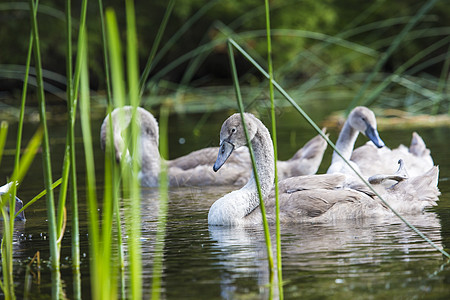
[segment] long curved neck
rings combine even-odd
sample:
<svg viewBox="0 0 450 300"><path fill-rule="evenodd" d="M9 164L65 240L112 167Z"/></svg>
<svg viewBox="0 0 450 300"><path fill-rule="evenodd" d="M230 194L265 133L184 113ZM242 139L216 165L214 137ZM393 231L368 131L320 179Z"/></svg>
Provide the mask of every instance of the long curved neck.
<svg viewBox="0 0 450 300"><path fill-rule="evenodd" d="M358 136L359 132L352 127L347 120L344 125L339 135L338 139L336 143L336 148L339 150L343 157L349 161L353 151L354 145ZM333 153L332 160L331 164L332 164L343 159L334 151Z"/></svg>
<svg viewBox="0 0 450 300"><path fill-rule="evenodd" d="M153 140L140 136L140 146L139 148L141 160L141 183L145 186L154 187L158 186L159 180L160 167L161 159L157 143Z"/></svg>
<svg viewBox="0 0 450 300"><path fill-rule="evenodd" d="M237 225L245 223L245 217L259 207L259 198L254 173L246 185L240 189L232 192L224 196L218 200L211 206L208 217L208 223L214 225ZM269 132L265 126L258 120L258 130L251 142L255 157L255 160L263 198L268 196L273 186L274 180L274 155L272 141Z"/></svg>
<svg viewBox="0 0 450 300"><path fill-rule="evenodd" d="M251 142L254 153L257 172L258 172L258 178L260 182L261 190L263 197L266 197L270 192L273 186L274 180L274 154L272 142L270 135L266 127L261 124L263 126L259 126L258 130ZM255 194L259 202L259 197L257 193L257 187L254 172L248 182L243 188L254 190Z"/></svg>

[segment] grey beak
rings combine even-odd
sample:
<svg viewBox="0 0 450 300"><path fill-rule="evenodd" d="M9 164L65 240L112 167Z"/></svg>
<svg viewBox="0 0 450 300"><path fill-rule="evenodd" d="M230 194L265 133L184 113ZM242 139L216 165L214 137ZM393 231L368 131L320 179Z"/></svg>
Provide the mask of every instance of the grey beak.
<svg viewBox="0 0 450 300"><path fill-rule="evenodd" d="M234 145L226 141L223 141L220 146L218 156L213 168L213 169L216 173L220 168L226 161L233 151L234 149Z"/></svg>
<svg viewBox="0 0 450 300"><path fill-rule="evenodd" d="M365 130L365 135L379 148L381 148L386 145L384 143L379 136L379 134L377 130L373 127L369 125L368 124L366 131Z"/></svg>

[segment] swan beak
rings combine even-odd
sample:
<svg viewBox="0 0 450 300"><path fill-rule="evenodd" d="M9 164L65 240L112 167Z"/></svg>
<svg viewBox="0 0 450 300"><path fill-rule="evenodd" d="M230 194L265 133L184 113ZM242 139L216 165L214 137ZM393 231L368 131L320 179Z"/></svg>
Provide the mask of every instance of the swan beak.
<svg viewBox="0 0 450 300"><path fill-rule="evenodd" d="M379 136L379 134L377 130L373 127L369 125L366 130L365 133L368 138L379 148L381 148L386 145L384 143Z"/></svg>
<svg viewBox="0 0 450 300"><path fill-rule="evenodd" d="M220 168L226 161L233 151L234 149L234 145L224 140L221 144L219 150L218 156L213 168L213 169L216 173Z"/></svg>

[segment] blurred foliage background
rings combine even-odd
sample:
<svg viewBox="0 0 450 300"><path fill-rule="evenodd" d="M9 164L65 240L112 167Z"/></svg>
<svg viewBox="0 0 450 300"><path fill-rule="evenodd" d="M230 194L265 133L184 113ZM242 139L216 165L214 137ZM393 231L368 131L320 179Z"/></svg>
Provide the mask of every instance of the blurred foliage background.
<svg viewBox="0 0 450 300"><path fill-rule="evenodd" d="M333 97L350 101L365 79L405 27L425 4L433 2L430 9L418 21L384 63L378 73L372 87L374 89L390 74L401 75L401 81L396 76L375 100L381 105L410 107L426 98L430 104L440 103L425 112L441 113L448 111L448 74L450 23L450 4L449 0L433 1L405 0L396 1L382 0L370 1L348 0L279 0L271 2L271 20L274 69L278 80L295 95L305 100L319 98L333 91ZM226 38L230 35L264 66L266 51L264 1L248 0L235 1L221 0L181 0L176 2L156 56L145 94L154 101L171 93L184 94L182 102L194 98L208 98L202 91L208 90L215 97L229 98L230 92L210 87L230 85L229 64L226 49ZM0 97L2 102L11 104L8 99L17 99L21 89L30 30L28 2L16 2L3 1L0 6ZM38 18L41 37L42 57L47 92L58 96L56 103L64 103L65 79L65 38L64 21L65 1L53 0L42 0L39 4ZM168 3L164 0L136 1L137 23L141 71L144 67ZM91 88L101 95L105 88L101 30L98 1L89 1L87 21L89 40L89 61ZM236 55L240 75L243 83L250 87L264 86L264 80L243 57ZM124 1L112 0L103 4L116 10L125 41ZM72 1L72 15L79 16L81 1ZM261 97L261 92L255 92L253 98ZM73 26L77 29L78 23L74 16ZM74 33L74 43L78 36ZM415 110L423 111L420 106Z"/></svg>

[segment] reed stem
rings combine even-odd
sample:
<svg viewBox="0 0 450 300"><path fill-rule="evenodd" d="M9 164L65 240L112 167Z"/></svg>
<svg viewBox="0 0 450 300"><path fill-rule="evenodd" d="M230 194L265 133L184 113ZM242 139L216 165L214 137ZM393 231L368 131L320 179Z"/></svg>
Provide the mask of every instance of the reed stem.
<svg viewBox="0 0 450 300"><path fill-rule="evenodd" d="M247 145L249 149L253 170L253 172L255 179L260 203L259 208L260 206L263 221L263 225L265 237L268 259L268 263L269 273L270 279L273 275L273 269L274 265L273 260L272 248L268 223L266 215L265 207L260 184L259 177L255 160L254 156L254 152L252 146L246 126L244 118L244 108L241 95L237 71L234 58L233 48L231 43L227 43L228 48L228 52L230 60L230 64L236 96L244 130L246 135Z"/></svg>
<svg viewBox="0 0 450 300"><path fill-rule="evenodd" d="M52 183L52 175L49 140L46 117L46 111L41 62L39 33L36 16L37 9L34 0L30 0L31 19L34 39L33 40L33 45L36 73L36 77L38 97L40 121L43 129L43 158L44 180L47 191L47 214L49 230L49 235L50 257L52 269L55 271L59 271L59 263L60 257L57 244L57 233L54 200L53 190L51 189Z"/></svg>
<svg viewBox="0 0 450 300"><path fill-rule="evenodd" d="M163 260L165 240L168 205L168 172L166 159L168 158L168 123L169 107L162 105L160 112L160 139L159 143L161 158L161 171L159 177L159 192L160 198L159 202L158 221L155 243L155 247L153 265L153 275L151 297L152 300L156 300L160 299L161 293L161 286L163 266Z"/></svg>
<svg viewBox="0 0 450 300"><path fill-rule="evenodd" d="M270 21L270 14L269 1L265 0L266 29L267 31L267 48L269 79L269 86L271 106L272 132L272 138L274 151L274 155L275 187L274 185L275 193L276 217L276 243L277 265L277 270L279 299L282 300L284 296L283 294L282 273L281 237L280 212L279 196L278 177L277 165L278 157L277 141L276 120L275 112L274 95L274 90L272 81L274 80L272 58L271 34Z"/></svg>
<svg viewBox="0 0 450 300"><path fill-rule="evenodd" d="M139 139L140 131L137 120L137 108L140 102L139 91L139 77L137 48L138 44L136 32L135 15L134 3L133 0L125 0L127 31L127 69L129 93L129 100L132 107L131 130L131 150L135 157L132 161L132 171L131 176L124 178L129 182L130 202L130 207L127 211L129 217L126 220L128 231L128 244L130 264L130 273L131 295L132 299L142 299L142 272L141 249L141 216L140 184L138 176L133 176L133 174L138 174L140 166L140 143Z"/></svg>
<svg viewBox="0 0 450 300"><path fill-rule="evenodd" d="M100 259L101 259L101 249L99 228L100 226L98 212L98 207L96 193L95 164L92 146L92 142L90 118L89 78L88 72L87 53L87 38L84 32L80 32L82 44L78 46L81 51L79 54L81 63L80 68L80 113L86 168L86 178L88 210L88 224L89 240L91 291L92 299L100 299L109 292L109 289L103 290L101 271L102 271Z"/></svg>

